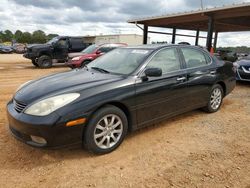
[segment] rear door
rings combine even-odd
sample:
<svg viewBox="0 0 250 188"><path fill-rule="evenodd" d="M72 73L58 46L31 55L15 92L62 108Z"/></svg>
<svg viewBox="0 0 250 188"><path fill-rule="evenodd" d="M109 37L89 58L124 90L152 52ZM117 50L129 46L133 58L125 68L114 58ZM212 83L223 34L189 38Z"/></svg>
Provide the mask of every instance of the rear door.
<svg viewBox="0 0 250 188"><path fill-rule="evenodd" d="M186 74L180 61L177 49L175 48L164 48L157 52L152 58L147 65L145 69L149 67L154 67L161 68L163 73L161 77L148 77L148 80L143 80L139 77L136 86L136 95L137 117L137 121L138 127L142 127L152 123L159 120L172 116L179 113L184 110L185 102L185 98L187 86L186 81Z"/></svg>
<svg viewBox="0 0 250 188"><path fill-rule="evenodd" d="M84 43L84 39L82 38L69 38L69 52L79 52L86 48L88 46Z"/></svg>
<svg viewBox="0 0 250 188"><path fill-rule="evenodd" d="M214 66L212 58L206 53L196 48L186 47L181 47L182 57L186 67L187 77L188 92L187 105L193 108L198 108L206 105L207 104L210 91L212 84L215 82L216 78L216 66Z"/></svg>

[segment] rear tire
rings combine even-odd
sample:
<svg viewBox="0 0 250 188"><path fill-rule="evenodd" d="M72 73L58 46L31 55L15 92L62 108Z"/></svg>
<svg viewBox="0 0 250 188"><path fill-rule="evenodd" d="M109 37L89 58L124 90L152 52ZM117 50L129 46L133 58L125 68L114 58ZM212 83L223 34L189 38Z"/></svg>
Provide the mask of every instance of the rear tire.
<svg viewBox="0 0 250 188"><path fill-rule="evenodd" d="M211 88L209 100L207 106L203 108L203 110L209 113L212 113L218 111L220 108L223 100L224 94L224 92L222 86L218 84L216 84Z"/></svg>
<svg viewBox="0 0 250 188"><path fill-rule="evenodd" d="M43 55L38 58L38 62L37 63L40 68L51 68L52 66L52 61L51 57L46 55Z"/></svg>
<svg viewBox="0 0 250 188"><path fill-rule="evenodd" d="M127 118L123 111L120 109L114 106L109 105L102 108L95 112L94 114L86 126L86 129L83 136L83 143L85 148L90 151L97 154L105 154L111 152L117 148L122 142L127 133L128 127L128 123Z"/></svg>

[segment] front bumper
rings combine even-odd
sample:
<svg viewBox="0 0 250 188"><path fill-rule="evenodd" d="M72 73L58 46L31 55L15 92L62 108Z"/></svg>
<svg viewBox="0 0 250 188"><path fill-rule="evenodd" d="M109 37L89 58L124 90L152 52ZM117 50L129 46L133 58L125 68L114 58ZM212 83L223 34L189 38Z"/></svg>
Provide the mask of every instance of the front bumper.
<svg viewBox="0 0 250 188"><path fill-rule="evenodd" d="M14 108L14 104L10 101L7 106L7 114L9 122L9 126L10 130L14 136L23 142L30 145L37 147L56 148L68 145L76 144L82 142L82 137L84 125L78 125L70 127L65 127L66 121L64 122L61 117L54 113L50 114L51 115L41 117L28 115L23 113L18 113ZM31 136L39 137L45 139L47 142L42 144L34 141Z"/></svg>
<svg viewBox="0 0 250 188"><path fill-rule="evenodd" d="M36 56L32 53L29 53L27 52L23 54L23 57L30 59L34 59L38 57Z"/></svg>
<svg viewBox="0 0 250 188"><path fill-rule="evenodd" d="M65 64L68 66L73 69L76 68L82 67L81 66L81 61L74 61L71 59L72 60L67 60L69 61Z"/></svg>
<svg viewBox="0 0 250 188"><path fill-rule="evenodd" d="M250 81L250 72L246 72L243 70L238 68L236 72L236 80L246 81Z"/></svg>

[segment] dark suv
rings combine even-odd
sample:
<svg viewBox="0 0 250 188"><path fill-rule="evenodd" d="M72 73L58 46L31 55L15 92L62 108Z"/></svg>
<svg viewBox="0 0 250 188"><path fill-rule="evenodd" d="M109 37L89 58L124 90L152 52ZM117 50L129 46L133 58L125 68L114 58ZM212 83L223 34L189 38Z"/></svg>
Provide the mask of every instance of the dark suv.
<svg viewBox="0 0 250 188"><path fill-rule="evenodd" d="M59 36L52 39L51 40L44 44L36 44L30 45L28 46L25 54L24 55L25 58L31 59L34 66L44 68L50 68L52 65L52 63L63 63L67 61L68 53L73 52L79 52L86 48L89 45L84 42L84 38L82 37L75 37Z"/></svg>
<svg viewBox="0 0 250 188"><path fill-rule="evenodd" d="M229 50L219 49L217 51L217 57L219 57L219 59L227 61L235 62L237 59L237 54L234 52Z"/></svg>

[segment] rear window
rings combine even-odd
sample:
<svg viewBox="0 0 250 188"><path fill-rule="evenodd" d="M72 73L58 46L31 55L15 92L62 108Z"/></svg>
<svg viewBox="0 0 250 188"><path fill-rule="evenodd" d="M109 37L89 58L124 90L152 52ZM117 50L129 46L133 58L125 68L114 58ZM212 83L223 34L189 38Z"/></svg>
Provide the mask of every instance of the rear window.
<svg viewBox="0 0 250 188"><path fill-rule="evenodd" d="M187 68L193 68L203 66L208 64L207 60L209 59L205 57L204 53L198 50L190 48L183 48L181 49L187 66Z"/></svg>

